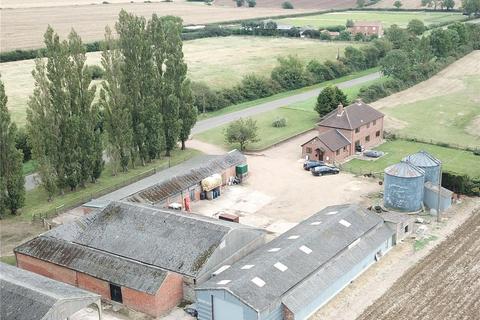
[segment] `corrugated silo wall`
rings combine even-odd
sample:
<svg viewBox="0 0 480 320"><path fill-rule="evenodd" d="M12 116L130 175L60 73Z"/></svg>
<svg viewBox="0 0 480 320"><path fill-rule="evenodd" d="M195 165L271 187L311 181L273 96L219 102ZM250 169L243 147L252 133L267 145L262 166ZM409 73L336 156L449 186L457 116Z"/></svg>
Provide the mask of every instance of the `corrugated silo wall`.
<svg viewBox="0 0 480 320"><path fill-rule="evenodd" d="M384 180L384 205L389 208L395 209L401 211L419 211L422 207L424 191L424 185L425 177L423 176L409 178L394 176L385 173Z"/></svg>
<svg viewBox="0 0 480 320"><path fill-rule="evenodd" d="M440 166L431 166L429 167L419 167L425 171L425 182L431 181L433 183L438 185L440 173Z"/></svg>

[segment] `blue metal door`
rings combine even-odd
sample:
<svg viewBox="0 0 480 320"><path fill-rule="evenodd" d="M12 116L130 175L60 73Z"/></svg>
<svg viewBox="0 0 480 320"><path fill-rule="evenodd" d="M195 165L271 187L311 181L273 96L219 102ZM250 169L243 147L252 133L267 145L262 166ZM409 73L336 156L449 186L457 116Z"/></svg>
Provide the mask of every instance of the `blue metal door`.
<svg viewBox="0 0 480 320"><path fill-rule="evenodd" d="M224 300L217 297L213 297L213 320L244 320L243 309L242 307L238 305Z"/></svg>

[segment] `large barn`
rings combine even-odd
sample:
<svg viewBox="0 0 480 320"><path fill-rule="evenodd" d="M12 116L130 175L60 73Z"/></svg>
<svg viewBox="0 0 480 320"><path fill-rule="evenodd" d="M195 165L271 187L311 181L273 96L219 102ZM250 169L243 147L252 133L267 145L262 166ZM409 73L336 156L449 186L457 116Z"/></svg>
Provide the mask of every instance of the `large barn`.
<svg viewBox="0 0 480 320"><path fill-rule="evenodd" d="M306 319L334 296L391 248L394 232L377 214L354 205L339 205L327 207L231 266L226 266L223 272L196 288L198 313L201 320Z"/></svg>
<svg viewBox="0 0 480 320"><path fill-rule="evenodd" d="M155 316L165 313L183 300L194 301L193 287L209 278L214 271L226 264L232 264L264 243L264 231L242 225L193 214L156 208L148 205L114 202L101 211L92 213L74 222L62 225L39 236L14 249L19 267L99 294L104 298L121 303L136 310Z"/></svg>
<svg viewBox="0 0 480 320"><path fill-rule="evenodd" d="M89 292L15 267L0 263L0 319L9 320L62 320L67 319L88 307L94 306L98 313L94 318L101 320L102 314L100 296Z"/></svg>

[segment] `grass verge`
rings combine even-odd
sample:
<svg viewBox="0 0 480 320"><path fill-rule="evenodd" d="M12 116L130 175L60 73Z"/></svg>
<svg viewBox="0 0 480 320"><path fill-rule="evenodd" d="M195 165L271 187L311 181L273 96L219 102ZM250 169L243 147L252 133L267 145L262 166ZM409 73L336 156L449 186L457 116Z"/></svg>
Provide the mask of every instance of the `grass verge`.
<svg viewBox="0 0 480 320"><path fill-rule="evenodd" d="M414 244L414 250L417 251L421 250L431 242L436 240L439 238L436 236L432 235L430 236L420 240L416 240Z"/></svg>
<svg viewBox="0 0 480 320"><path fill-rule="evenodd" d="M28 175L33 173L36 172L37 168L37 164L35 160L30 160L28 161L23 163L22 167L23 175Z"/></svg>
<svg viewBox="0 0 480 320"><path fill-rule="evenodd" d="M1 262L11 265L16 266L16 258L13 254L12 256L4 256L0 257L0 262Z"/></svg>

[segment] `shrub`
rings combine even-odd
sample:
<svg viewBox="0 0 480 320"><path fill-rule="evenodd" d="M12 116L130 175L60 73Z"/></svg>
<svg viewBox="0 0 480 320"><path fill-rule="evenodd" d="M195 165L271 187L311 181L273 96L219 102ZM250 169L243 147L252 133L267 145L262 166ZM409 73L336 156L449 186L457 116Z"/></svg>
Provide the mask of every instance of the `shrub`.
<svg viewBox="0 0 480 320"><path fill-rule="evenodd" d="M87 65L86 70L87 68L87 71L90 75L91 79L94 80L103 78L105 71L100 66L96 65Z"/></svg>
<svg viewBox="0 0 480 320"><path fill-rule="evenodd" d="M339 35L339 36L336 37L337 40L344 41L350 41L351 39L351 34L347 31L341 31Z"/></svg>
<svg viewBox="0 0 480 320"><path fill-rule="evenodd" d="M287 119L283 117L278 117L272 122L272 126L277 128L286 127L287 125Z"/></svg>
<svg viewBox="0 0 480 320"><path fill-rule="evenodd" d="M242 7L244 4L245 0L235 0L237 7Z"/></svg>
<svg viewBox="0 0 480 320"><path fill-rule="evenodd" d="M454 192L471 196L480 196L480 178L472 178L466 175L459 175L455 173L449 172L442 172L442 186Z"/></svg>
<svg viewBox="0 0 480 320"><path fill-rule="evenodd" d="M248 7L255 7L256 5L256 0L247 0Z"/></svg>
<svg viewBox="0 0 480 320"><path fill-rule="evenodd" d="M352 70L341 61L334 61L328 60L324 62L324 65L332 71L334 75L334 78L338 78L346 75L350 73L351 71Z"/></svg>
<svg viewBox="0 0 480 320"><path fill-rule="evenodd" d="M294 9L294 7L292 3L288 1L286 1L282 3L282 8L285 9Z"/></svg>
<svg viewBox="0 0 480 320"><path fill-rule="evenodd" d="M298 57L289 55L287 58L278 58L279 65L275 67L272 71L271 75L271 79L277 82L283 89L287 90L291 90L299 88L306 86L312 82L312 80L309 76L305 69L303 62L298 59Z"/></svg>
<svg viewBox="0 0 480 320"><path fill-rule="evenodd" d="M325 29L331 32L341 32L346 30L346 27L343 25L337 25L335 26L329 26L325 27Z"/></svg>
<svg viewBox="0 0 480 320"><path fill-rule="evenodd" d="M242 80L239 88L243 97L247 100L253 100L269 96L277 92L279 88L275 86L273 82L265 77L253 74L249 74L244 76Z"/></svg>
<svg viewBox="0 0 480 320"><path fill-rule="evenodd" d="M310 73L312 78L315 83L319 83L324 81L327 80L331 80L335 78L335 74L332 70L332 69L319 62L316 60L311 60L307 65L307 71Z"/></svg>

